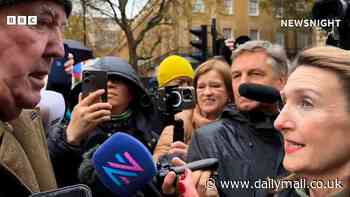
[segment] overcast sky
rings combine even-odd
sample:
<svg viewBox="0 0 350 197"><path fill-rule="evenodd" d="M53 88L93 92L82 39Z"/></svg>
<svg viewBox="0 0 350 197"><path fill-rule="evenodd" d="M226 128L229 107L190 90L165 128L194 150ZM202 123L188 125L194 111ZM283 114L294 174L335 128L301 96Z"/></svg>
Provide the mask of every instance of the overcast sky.
<svg viewBox="0 0 350 197"><path fill-rule="evenodd" d="M128 16L131 16L132 17L138 14L142 9L148 1L149 0L129 0L127 7L127 12Z"/></svg>
<svg viewBox="0 0 350 197"><path fill-rule="evenodd" d="M132 18L138 14L143 8L148 1L149 0L128 0L127 9L126 7L127 12L127 16L128 18ZM81 13L82 11L81 7L80 0L75 0L74 3L74 11L78 13ZM101 15L97 13L92 11L92 13L89 13L97 16L99 16ZM117 0L113 0L114 2L118 2ZM89 12L91 12L90 10Z"/></svg>

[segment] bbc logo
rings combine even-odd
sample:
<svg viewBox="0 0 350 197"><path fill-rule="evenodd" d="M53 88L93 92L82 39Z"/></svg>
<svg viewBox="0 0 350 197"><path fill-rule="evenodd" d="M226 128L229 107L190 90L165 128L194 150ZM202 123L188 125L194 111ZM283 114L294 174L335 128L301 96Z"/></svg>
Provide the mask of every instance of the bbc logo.
<svg viewBox="0 0 350 197"><path fill-rule="evenodd" d="M7 16L7 25L37 25L37 16Z"/></svg>

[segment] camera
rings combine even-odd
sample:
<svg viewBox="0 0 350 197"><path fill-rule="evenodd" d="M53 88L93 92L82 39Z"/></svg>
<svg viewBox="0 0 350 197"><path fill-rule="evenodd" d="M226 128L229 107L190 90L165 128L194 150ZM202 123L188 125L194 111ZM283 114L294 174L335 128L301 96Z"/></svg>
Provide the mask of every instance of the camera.
<svg viewBox="0 0 350 197"><path fill-rule="evenodd" d="M175 112L173 113L179 112L185 109L195 108L196 101L195 92L193 87L184 87L172 86L168 86L163 88L158 89L158 91L156 95L156 103L158 107L158 110L162 112Z"/></svg>
<svg viewBox="0 0 350 197"><path fill-rule="evenodd" d="M330 44L346 50L350 50L350 37L348 32L350 31L350 0L316 0L312 9L312 18L314 19L321 20L325 19L330 20L340 20L339 28L335 26L329 27L322 27L328 34L327 44Z"/></svg>

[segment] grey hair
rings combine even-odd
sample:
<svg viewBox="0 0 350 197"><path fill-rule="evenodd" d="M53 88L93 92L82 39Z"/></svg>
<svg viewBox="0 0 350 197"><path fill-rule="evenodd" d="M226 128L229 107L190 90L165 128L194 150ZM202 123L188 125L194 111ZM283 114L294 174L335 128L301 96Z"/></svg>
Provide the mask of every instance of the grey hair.
<svg viewBox="0 0 350 197"><path fill-rule="evenodd" d="M253 41L249 41L241 45L235 50L233 51L232 58L233 60L243 53L246 52L253 52L264 51L270 58L267 59L267 64L271 64L273 68L279 75L283 77L287 77L288 73L289 61L287 57L286 53L282 46L281 46L277 44L273 44L268 41L265 41L255 40Z"/></svg>

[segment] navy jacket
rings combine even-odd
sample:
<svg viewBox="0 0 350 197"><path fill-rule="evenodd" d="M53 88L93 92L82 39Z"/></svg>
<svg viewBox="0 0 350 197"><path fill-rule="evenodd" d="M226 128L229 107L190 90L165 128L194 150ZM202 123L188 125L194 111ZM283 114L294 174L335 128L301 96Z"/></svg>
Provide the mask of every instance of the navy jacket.
<svg viewBox="0 0 350 197"><path fill-rule="evenodd" d="M273 128L273 122L276 116L257 112L253 113L247 113L243 114L239 112L234 108L226 108L224 111L220 120L200 128L195 132L190 145L188 153L188 162L194 161L206 158L214 157L219 159L219 163L215 179L217 187L221 196L238 196L242 197L267 196L267 191L260 189L254 189L254 181L266 179L268 177L274 177L285 174L282 166L282 162L284 154L283 142L281 134ZM249 180L251 184L246 188L232 188L230 181L242 181ZM225 189L225 180L228 185Z"/></svg>

